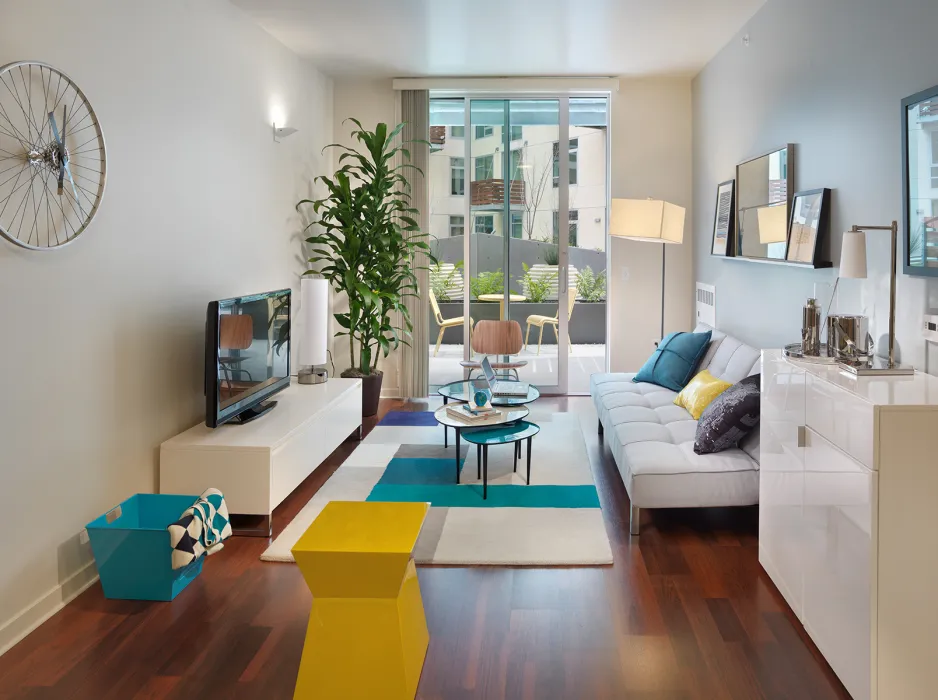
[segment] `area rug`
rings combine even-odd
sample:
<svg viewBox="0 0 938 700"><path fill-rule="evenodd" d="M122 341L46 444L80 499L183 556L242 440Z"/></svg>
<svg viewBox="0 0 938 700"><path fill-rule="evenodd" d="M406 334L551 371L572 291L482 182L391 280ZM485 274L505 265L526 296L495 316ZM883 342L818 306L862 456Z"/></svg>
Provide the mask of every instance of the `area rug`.
<svg viewBox="0 0 938 700"><path fill-rule="evenodd" d="M430 513L419 538L414 555L417 563L447 565L584 566L612 564L612 555L579 421L576 414L543 412L530 416L542 429L533 439L531 485L525 483L526 450L514 474L513 445L489 447L488 499L483 500L475 447L461 444L461 484L455 484L456 461L452 429L449 433L449 448L444 447L443 430L428 412L389 412L260 557L265 561L293 562L291 548L330 500L431 502Z"/></svg>

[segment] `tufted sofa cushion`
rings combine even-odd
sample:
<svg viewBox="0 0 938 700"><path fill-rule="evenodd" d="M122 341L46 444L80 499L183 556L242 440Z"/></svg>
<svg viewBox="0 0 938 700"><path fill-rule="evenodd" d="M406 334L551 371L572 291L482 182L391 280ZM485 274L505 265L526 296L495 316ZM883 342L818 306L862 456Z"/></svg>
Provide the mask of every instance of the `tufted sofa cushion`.
<svg viewBox="0 0 938 700"><path fill-rule="evenodd" d="M591 393L610 448L634 506L643 508L748 505L757 503L759 490L758 427L747 445L711 455L697 455L693 450L697 423L684 408L672 404L677 393L656 385L632 382L633 373L594 374L591 378ZM697 370L708 369L715 376L734 383L760 370L760 351L701 323L694 332L713 330L713 339Z"/></svg>

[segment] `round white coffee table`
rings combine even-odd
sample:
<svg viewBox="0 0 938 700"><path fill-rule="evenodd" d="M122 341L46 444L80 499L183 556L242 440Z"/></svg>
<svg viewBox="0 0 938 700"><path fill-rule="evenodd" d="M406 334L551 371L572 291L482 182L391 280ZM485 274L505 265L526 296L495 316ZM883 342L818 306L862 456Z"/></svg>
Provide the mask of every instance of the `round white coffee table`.
<svg viewBox="0 0 938 700"><path fill-rule="evenodd" d="M530 412L526 406L504 407L498 409L503 416L499 419L492 418L474 425L448 415L446 404L434 412L435 420L444 427L445 435L449 428L455 429L456 465L456 481L458 485L460 478L460 440L462 431L490 428L494 426L509 424L526 418ZM445 437L445 445L449 446L448 441Z"/></svg>

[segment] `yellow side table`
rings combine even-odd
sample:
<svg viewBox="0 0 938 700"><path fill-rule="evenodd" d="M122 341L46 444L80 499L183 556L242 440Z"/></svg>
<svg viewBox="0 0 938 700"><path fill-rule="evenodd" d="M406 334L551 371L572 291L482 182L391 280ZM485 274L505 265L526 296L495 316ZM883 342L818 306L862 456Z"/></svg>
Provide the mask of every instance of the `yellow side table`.
<svg viewBox="0 0 938 700"><path fill-rule="evenodd" d="M428 631L412 552L429 508L429 503L332 502L326 506L291 551L312 593L313 603L294 698L332 700L414 699L429 641Z"/></svg>

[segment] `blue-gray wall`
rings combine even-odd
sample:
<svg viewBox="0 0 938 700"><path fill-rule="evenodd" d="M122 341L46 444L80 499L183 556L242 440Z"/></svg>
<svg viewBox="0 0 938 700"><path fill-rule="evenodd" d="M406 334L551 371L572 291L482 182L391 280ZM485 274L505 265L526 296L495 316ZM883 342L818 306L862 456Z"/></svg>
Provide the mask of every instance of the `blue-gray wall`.
<svg viewBox="0 0 938 700"><path fill-rule="evenodd" d="M837 270L810 271L716 259L709 256L717 183L735 177L735 163L788 142L796 144L795 189L833 188L831 253L835 266L839 261L841 233L854 224L873 225L902 219L901 187L900 100L938 83L938 0L770 0L693 82L694 268L696 280L717 285L717 325L754 345L773 348L799 339L802 304L816 292L826 304ZM897 334L904 361L933 372L938 366L938 348L925 344L919 329L923 314L938 307L938 280L899 276ZM869 280L844 280L835 310L871 315L877 335L887 332L889 237L869 234ZM744 46L741 36L749 34L750 46Z"/></svg>

